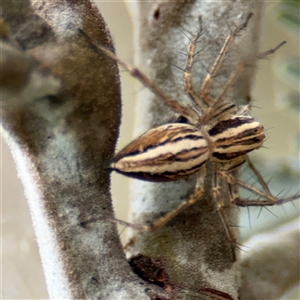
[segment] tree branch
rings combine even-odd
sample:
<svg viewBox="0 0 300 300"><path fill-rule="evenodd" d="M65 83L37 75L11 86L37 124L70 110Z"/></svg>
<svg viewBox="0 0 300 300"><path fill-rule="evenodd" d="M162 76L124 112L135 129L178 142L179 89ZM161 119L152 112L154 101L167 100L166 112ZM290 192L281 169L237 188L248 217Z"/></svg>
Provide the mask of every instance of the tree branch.
<svg viewBox="0 0 300 300"><path fill-rule="evenodd" d="M299 228L299 217L297 217L286 224L267 232L255 236L247 241L248 251L241 256L242 281L241 290L241 299L279 299L290 289L299 284L299 247L300 243Z"/></svg>
<svg viewBox="0 0 300 300"><path fill-rule="evenodd" d="M32 1L32 7L29 1L5 1L1 4L2 16L11 29L11 35L6 29L2 33L2 42L1 121L5 139L12 152L26 192L40 251L49 292L51 298L78 299L116 299L120 297L124 299L147 299L151 289L145 290L148 284L140 285L140 279L132 273L124 255L115 225L106 221L96 223L85 228L81 226L81 222L100 213L112 218L113 212L109 188L109 178L107 164L112 155L117 135L120 116L120 99L118 71L115 62L95 52L77 30L81 28L106 47L112 48L112 41L105 23L94 5L88 1Z"/></svg>
<svg viewBox="0 0 300 300"><path fill-rule="evenodd" d="M200 61L193 66L194 86L197 90L218 54L219 50L231 30L245 21L247 14L254 13L248 27L236 40L220 73L226 72L227 76L217 76L213 91L218 91L233 70L237 67L238 63L258 53L258 45L262 5L262 1L227 2L196 1L187 3L157 1L151 2L130 3L130 7L135 20L136 64L168 95L187 106L191 105L188 98L184 93L183 74L172 64L184 69L186 57L180 53L186 53L189 33L195 34L199 28L198 16L201 16L204 28L198 47L201 52L198 56ZM226 235L225 230L212 200L211 171L209 171L205 185L207 193L199 202L184 211L162 228L150 234L133 231L127 248L132 256L138 255L133 262L151 257L153 265L160 266L164 278L160 279L165 287L171 290L174 299L239 299L239 263L233 263L231 247ZM132 223L141 224L151 222L175 207L193 191L195 183L194 179L172 183L153 183L134 181L132 187L133 201L131 207ZM138 93L136 136L151 128L174 119L174 113L159 99L146 89ZM246 103L249 96L254 70L249 68L235 85L232 93L237 103ZM237 224L237 208L226 209L232 224ZM229 206L229 195L225 184L221 191L221 200Z"/></svg>

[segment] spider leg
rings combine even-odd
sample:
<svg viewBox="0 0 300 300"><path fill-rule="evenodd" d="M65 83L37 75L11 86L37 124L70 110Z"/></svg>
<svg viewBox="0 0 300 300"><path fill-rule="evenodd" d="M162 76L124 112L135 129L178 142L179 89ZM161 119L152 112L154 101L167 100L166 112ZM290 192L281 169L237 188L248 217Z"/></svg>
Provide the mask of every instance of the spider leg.
<svg viewBox="0 0 300 300"><path fill-rule="evenodd" d="M268 185L263 178L261 174L252 162L249 157L250 156L246 156L246 160L248 164L249 167L252 171L256 177L261 186L264 190L269 196L272 196L272 194L270 190L269 189Z"/></svg>
<svg viewBox="0 0 300 300"><path fill-rule="evenodd" d="M184 70L184 81L185 91L192 100L194 103L199 104L200 108L204 104L202 100L197 94L194 90L192 83L192 75L191 71L193 66L194 57L195 57L196 44L200 36L203 34L202 23L201 17L199 17L199 21L200 25L198 32L190 39L187 50L187 59L186 66Z"/></svg>
<svg viewBox="0 0 300 300"><path fill-rule="evenodd" d="M162 99L165 103L167 105L173 110L182 116L189 120L190 123L193 124L199 119L198 114L193 108L189 107L185 107L180 104L175 100L169 97L142 72L138 69L127 63L121 59L110 50L103 46L99 44L86 33L83 30L79 29L77 30L86 38L96 51L99 51L103 53L108 57L115 61L131 74L130 75L139 80L143 85L149 89L158 97Z"/></svg>
<svg viewBox="0 0 300 300"><path fill-rule="evenodd" d="M240 63L237 68L235 72L230 76L219 95L216 98L214 103L213 104L203 117L201 121L201 124L206 124L210 119L212 115L213 115L216 108L220 107L232 87L246 67L247 67L257 60L260 59L267 57L269 55L274 53L287 42L283 41L275 47L267 51L257 55L251 58L246 61Z"/></svg>
<svg viewBox="0 0 300 300"><path fill-rule="evenodd" d="M250 191L255 194L264 199L265 200L257 200L243 199L238 196L238 194L236 194L235 198L230 202L232 203L239 206L266 206L279 205L298 199L300 199L300 193L287 197L283 198L278 198L274 197L271 193L267 192L268 193L261 191L260 190L250 185L244 183L240 180L234 176L223 171L219 171L218 173L230 184L235 185L237 185L245 189Z"/></svg>
<svg viewBox="0 0 300 300"><path fill-rule="evenodd" d="M212 182L213 192L212 190L213 200L217 208L218 213L223 224L228 239L231 245L231 246L233 261L236 261L236 240L234 232L232 228L231 229L230 221L227 215L224 210L224 209L226 205L221 200L220 202L219 192L221 185L221 181L216 170L217 167L215 163L214 166L214 170L212 178ZM231 194L231 190L229 189L230 198L232 197Z"/></svg>
<svg viewBox="0 0 300 300"><path fill-rule="evenodd" d="M88 224L96 222L100 220L104 220L119 224L134 229L143 231L152 232L162 227L176 216L181 212L198 201L204 193L204 186L202 185L196 188L195 192L190 195L188 199L183 201L176 207L164 215L160 217L153 222L149 225L140 224L136 224L128 222L119 219L104 217L106 216L94 218L84 222L81 222L81 225L84 226L88 225Z"/></svg>
<svg viewBox="0 0 300 300"><path fill-rule="evenodd" d="M200 170L197 174L197 178L195 190L189 197L188 199L183 201L176 207L163 216L158 219L148 226L146 225L141 225L143 226L142 230L150 232L152 232L159 228L163 226L181 212L190 206L196 203L201 198L204 193L205 189L204 188L204 181L206 174L206 168L204 167L200 169Z"/></svg>
<svg viewBox="0 0 300 300"><path fill-rule="evenodd" d="M175 208L170 211L166 214L155 221L150 225L149 226L145 225L141 225L143 226L143 230L150 232L152 232L163 226L176 216L181 212L198 201L200 199L204 192L204 188L203 186L199 188L191 195L190 195L188 199L183 201Z"/></svg>
<svg viewBox="0 0 300 300"><path fill-rule="evenodd" d="M200 96L207 105L210 106L212 105L212 99L209 94L211 88L213 84L213 80L223 63L227 52L228 50L231 46L233 42L235 37L237 36L239 32L246 28L249 21L253 14L251 12L247 17L245 22L236 28L226 39L220 51L218 56L213 64L213 65L210 71L207 75L202 84L200 88Z"/></svg>
<svg viewBox="0 0 300 300"><path fill-rule="evenodd" d="M204 188L200 187L186 200L181 202L179 205L164 215L159 218L149 225L137 224L135 224L121 220L117 219L109 219L104 217L99 219L105 220L103 219L123 225L127 227L143 231L152 232L162 227L176 216L181 212L198 201L200 199L204 192ZM96 221L100 218L97 218L83 223L83 226Z"/></svg>
<svg viewBox="0 0 300 300"><path fill-rule="evenodd" d="M203 101L203 100L194 90L192 82L192 75L191 71L193 66L194 58L195 56L196 44L199 38L203 34L202 23L201 18L199 18L200 26L198 31L196 35L191 38L188 46L186 66L184 72L185 91L192 100L195 103L199 105L198 107L201 112L205 111L205 107L207 103ZM213 115L209 121L211 123L216 122L237 112L237 107L233 104L224 104L214 110Z"/></svg>

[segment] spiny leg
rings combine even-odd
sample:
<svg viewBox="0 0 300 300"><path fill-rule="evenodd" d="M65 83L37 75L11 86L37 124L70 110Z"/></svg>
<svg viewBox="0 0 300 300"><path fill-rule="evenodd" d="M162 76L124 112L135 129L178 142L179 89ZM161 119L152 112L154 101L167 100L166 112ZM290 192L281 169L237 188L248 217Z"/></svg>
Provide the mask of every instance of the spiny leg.
<svg viewBox="0 0 300 300"><path fill-rule="evenodd" d="M88 224L96 222L100 220L104 220L116 223L131 228L143 231L152 232L158 229L163 226L184 210L195 203L201 198L204 193L204 180L206 172L204 168L203 171L198 173L198 174L195 192L190 195L188 199L183 201L176 207L164 215L157 219L149 225L140 224L136 224L124 221L119 219L113 218L109 218L105 216L90 219L87 221L81 222L81 225L84 226L88 225Z"/></svg>
<svg viewBox="0 0 300 300"><path fill-rule="evenodd" d="M163 226L188 207L192 205L198 201L200 199L204 192L204 188L203 186L199 188L188 198L188 200L183 201L175 208L153 222L149 225L140 224L136 224L128 222L119 219L104 217L106 216L94 218L87 221L81 222L81 225L84 226L88 225L88 224L96 222L100 220L104 220L116 223L131 228L143 231L152 232L158 229Z"/></svg>
<svg viewBox="0 0 300 300"><path fill-rule="evenodd" d="M281 47L285 44L286 44L286 41L284 41L280 43L275 47L269 50L259 54L239 64L238 68L236 70L228 80L223 89L216 99L216 101L213 106L214 107L218 107L223 101L226 96L227 96L230 89L240 76L244 69L252 63L260 59L262 59L268 56L269 55L273 54Z"/></svg>
<svg viewBox="0 0 300 300"><path fill-rule="evenodd" d="M269 196L269 195L251 186L246 184L239 180L236 180L236 184L243 188L248 190L266 199L264 200L254 200L238 198L234 199L235 200L231 203L238 205L239 206L266 206L281 205L285 203L290 202L294 200L300 199L300 193L298 193L288 197L277 198L273 196Z"/></svg>
<svg viewBox="0 0 300 300"><path fill-rule="evenodd" d="M131 74L130 75L138 79L143 85L151 90L155 95L163 100L170 108L184 117L192 124L199 119L197 112L193 108L189 107L185 107L179 104L178 101L174 100L166 95L163 91L148 78L143 72L127 63L114 54L113 52L99 44L82 30L78 29L79 32L86 38L96 51L100 51L99 50L107 56L115 61Z"/></svg>
<svg viewBox="0 0 300 300"><path fill-rule="evenodd" d="M220 195L219 190L221 186L221 183L220 178L218 175L217 168L217 164L214 164L213 171L212 179L212 183L213 191L212 190L213 199L217 208L217 210L223 225L226 232L226 234L231 246L233 261L236 261L236 255L235 251L236 247L236 240L234 232L231 227L230 222L230 221L224 210L225 206L225 204L224 203L220 201L219 197Z"/></svg>
<svg viewBox="0 0 300 300"><path fill-rule="evenodd" d="M200 88L200 96L207 105L210 106L212 105L212 100L209 94L211 88L213 84L213 80L223 63L227 52L228 50L231 46L234 40L234 39L238 34L241 31L247 27L249 21L253 14L251 12L247 17L245 22L236 28L226 39L220 51L218 56L215 61L210 71L207 75L202 84Z"/></svg>
<svg viewBox="0 0 300 300"><path fill-rule="evenodd" d="M204 179L206 175L206 170L204 166L197 174L197 180L195 190L189 197L188 199L183 201L176 207L163 216L154 221L151 225L134 225L134 227L132 228L140 229L145 231L152 232L163 226L171 220L181 212L190 206L194 204L201 198L204 193ZM130 227L132 227L130 223L124 222L122 220L123 224L127 224ZM135 226L139 226L139 228L137 227Z"/></svg>
<svg viewBox="0 0 300 300"><path fill-rule="evenodd" d="M223 171L219 171L218 173L230 184L235 184L247 190L248 190L266 200L257 200L243 199L238 196L238 193L236 196L231 202L236 205L245 207L246 206L267 206L280 205L295 200L300 199L300 193L287 197L281 198L277 198L275 197L271 194L264 192L263 192L256 188L250 185L244 183L240 180L230 174L227 173Z"/></svg>
<svg viewBox="0 0 300 300"><path fill-rule="evenodd" d="M204 187L200 187L186 200L182 201L178 206L166 214L155 221L150 225L149 226L143 225L143 230L145 230L149 232L152 232L163 226L188 207L192 205L198 201L200 199L204 192Z"/></svg>
<svg viewBox="0 0 300 300"><path fill-rule="evenodd" d="M195 57L196 44L199 38L202 34L203 33L201 16L200 18L199 16L199 22L200 24L198 32L190 39L187 50L187 59L186 66L184 70L184 75L185 91L188 95L193 101L194 103L199 104L201 108L202 107L204 103L202 103L202 101L198 95L196 93L193 88L192 81L192 75L191 71L193 66L194 57Z"/></svg>
<svg viewBox="0 0 300 300"><path fill-rule="evenodd" d="M252 171L256 177L259 183L266 193L270 196L272 196L272 194L270 190L269 189L268 185L263 178L261 174L252 162L249 157L250 156L246 156L246 160L248 164L249 167Z"/></svg>
<svg viewBox="0 0 300 300"><path fill-rule="evenodd" d="M201 121L201 125L206 123L210 120L214 113L215 109L217 109L223 102L225 98L234 84L240 76L244 69L252 63L259 59L265 58L266 57L274 53L287 42L283 41L275 47L267 51L257 55L251 58L246 61L240 63L236 70L230 77L227 81L219 95L216 98L214 103L203 117Z"/></svg>

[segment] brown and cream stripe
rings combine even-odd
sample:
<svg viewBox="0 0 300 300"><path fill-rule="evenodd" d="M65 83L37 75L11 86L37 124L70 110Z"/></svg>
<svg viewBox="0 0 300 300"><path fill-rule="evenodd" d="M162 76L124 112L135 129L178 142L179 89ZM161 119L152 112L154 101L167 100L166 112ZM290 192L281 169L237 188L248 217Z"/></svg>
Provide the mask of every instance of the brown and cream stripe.
<svg viewBox="0 0 300 300"><path fill-rule="evenodd" d="M204 165L208 159L218 162L227 162L242 157L247 153L261 146L265 138L263 126L251 117L245 116L236 116L218 122L204 135L202 131L193 126L188 124L174 123L163 125L150 130L133 141L116 155L111 163L110 168L124 175L139 179L151 181L173 181L186 178L200 170Z"/></svg>
<svg viewBox="0 0 300 300"><path fill-rule="evenodd" d="M174 123L168 124L152 129L133 141L116 155L111 164L112 169L127 176L150 181L172 181L184 178L198 171L205 163L209 157L208 147L207 142L200 131L195 127L189 124Z"/></svg>
<svg viewBox="0 0 300 300"><path fill-rule="evenodd" d="M208 135L210 140L213 144L213 152L211 155L211 159L215 161L224 162L234 159L243 155L260 147L265 139L264 130L263 126L259 122L248 116L237 116L219 122L212 128L208 131Z"/></svg>

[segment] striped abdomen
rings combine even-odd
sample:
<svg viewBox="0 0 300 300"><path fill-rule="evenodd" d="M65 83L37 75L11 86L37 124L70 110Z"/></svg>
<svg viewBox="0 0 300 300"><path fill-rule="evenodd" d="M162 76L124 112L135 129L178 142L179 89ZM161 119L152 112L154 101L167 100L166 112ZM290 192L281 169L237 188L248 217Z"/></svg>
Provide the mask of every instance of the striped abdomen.
<svg viewBox="0 0 300 300"><path fill-rule="evenodd" d="M259 148L262 144L265 138L263 126L259 122L255 121L252 117L244 116L239 116L218 122L215 126L208 131L208 135L210 139L213 144L213 152L211 155L211 159L215 161L225 162L234 159L243 155L255 149Z"/></svg>
<svg viewBox="0 0 300 300"><path fill-rule="evenodd" d="M116 171L130 177L151 181L172 181L185 178L199 170L205 164L209 157L208 147L207 142L200 131L196 127L186 124L174 123L164 125L150 130L133 141L115 156L111 164L111 168Z"/></svg>

